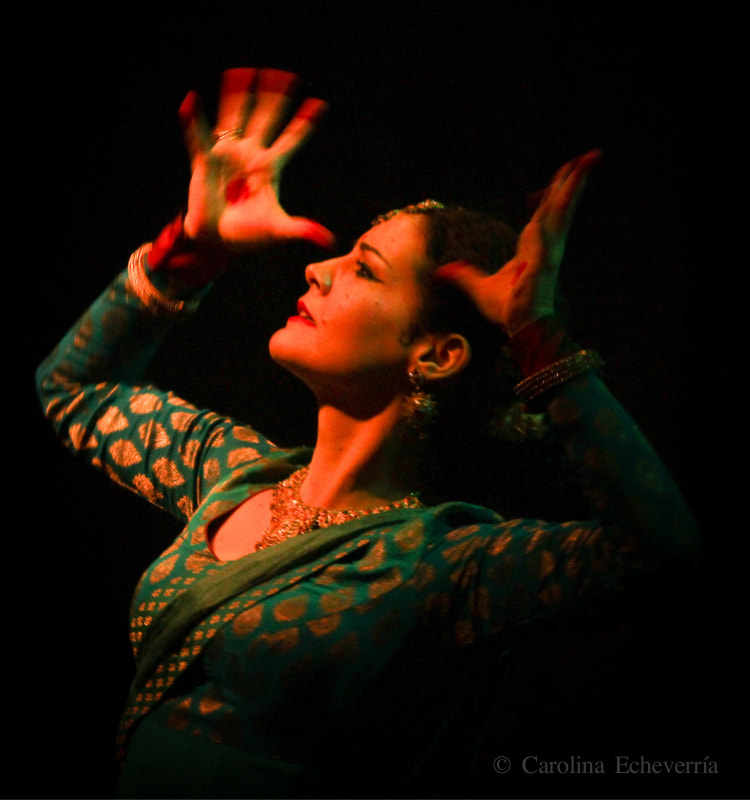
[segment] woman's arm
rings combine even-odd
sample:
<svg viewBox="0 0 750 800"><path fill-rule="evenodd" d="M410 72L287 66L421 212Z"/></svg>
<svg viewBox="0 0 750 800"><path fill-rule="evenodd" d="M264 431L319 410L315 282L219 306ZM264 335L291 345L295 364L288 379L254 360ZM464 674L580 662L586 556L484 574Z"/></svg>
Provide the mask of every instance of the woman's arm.
<svg viewBox="0 0 750 800"><path fill-rule="evenodd" d="M287 216L277 200L281 167L311 132L315 116L322 108L320 101L308 101L283 130L277 133L294 76L276 71L232 70L224 75L219 106L219 128L211 135L191 93L180 111L193 166L187 213L168 225L154 241L135 252L126 271L117 278L69 332L37 371L37 382L43 409L63 441L75 452L106 471L115 480L174 513L188 516L210 487L225 472L276 449L254 431L210 412L201 412L171 394L139 384L145 368L166 332L195 307L211 281L226 269L233 253L299 236L326 244L331 235L315 222Z"/></svg>
<svg viewBox="0 0 750 800"><path fill-rule="evenodd" d="M587 519L562 523L526 519L509 521L451 550L456 586L477 594L468 606L487 612L479 624L492 629L516 620L533 618L581 601L601 590L613 590L644 574L693 574L700 558L700 539L693 517L671 475L629 415L604 386L595 369L598 363L573 343L553 314L555 286L576 199L598 155L593 154L571 163L558 172L534 217L521 235L516 256L497 273L489 276L467 264L455 264L441 270L473 299L479 310L509 334L511 353L529 380L518 386L532 410L545 412L553 435L561 442L591 513ZM454 541L463 541L460 531Z"/></svg>

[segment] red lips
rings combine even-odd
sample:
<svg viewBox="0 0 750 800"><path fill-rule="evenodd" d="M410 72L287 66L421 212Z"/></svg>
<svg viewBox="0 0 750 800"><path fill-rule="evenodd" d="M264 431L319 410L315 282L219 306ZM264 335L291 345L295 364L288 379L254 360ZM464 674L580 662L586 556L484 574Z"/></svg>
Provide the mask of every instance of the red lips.
<svg viewBox="0 0 750 800"><path fill-rule="evenodd" d="M304 303L300 300L297 304L297 315L289 319L301 322L315 327L315 321Z"/></svg>

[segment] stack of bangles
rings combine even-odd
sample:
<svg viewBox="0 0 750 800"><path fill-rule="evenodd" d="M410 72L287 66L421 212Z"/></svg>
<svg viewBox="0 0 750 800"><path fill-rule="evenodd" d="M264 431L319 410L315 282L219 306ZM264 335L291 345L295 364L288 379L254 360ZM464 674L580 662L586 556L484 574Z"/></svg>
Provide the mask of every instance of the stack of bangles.
<svg viewBox="0 0 750 800"><path fill-rule="evenodd" d="M555 386L559 385L588 372L604 366L604 361L595 351L584 349L563 358L519 382L514 388L515 393L522 401L530 402Z"/></svg>
<svg viewBox="0 0 750 800"><path fill-rule="evenodd" d="M128 275L133 292L144 304L148 309L155 313L160 312L176 313L195 310L199 304L198 300L185 301L169 297L158 290L151 282L145 272L145 259L152 246L148 243L143 245L131 255L128 266Z"/></svg>

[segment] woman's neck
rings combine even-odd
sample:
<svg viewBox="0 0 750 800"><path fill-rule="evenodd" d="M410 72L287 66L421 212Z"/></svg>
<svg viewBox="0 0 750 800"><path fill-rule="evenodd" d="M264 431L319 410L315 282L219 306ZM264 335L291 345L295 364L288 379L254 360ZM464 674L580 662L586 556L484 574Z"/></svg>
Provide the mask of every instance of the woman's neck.
<svg viewBox="0 0 750 800"><path fill-rule="evenodd" d="M330 508L360 508L388 503L405 496L411 491L405 480L401 458L403 451L403 422L400 398L365 420L356 419L335 406L321 405L318 416L318 435L308 475L301 489L302 500L311 505Z"/></svg>

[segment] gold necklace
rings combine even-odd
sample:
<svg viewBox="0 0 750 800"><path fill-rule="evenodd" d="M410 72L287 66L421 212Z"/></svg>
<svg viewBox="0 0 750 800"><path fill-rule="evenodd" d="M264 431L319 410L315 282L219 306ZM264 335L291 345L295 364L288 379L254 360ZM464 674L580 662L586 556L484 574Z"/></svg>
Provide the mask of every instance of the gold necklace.
<svg viewBox="0 0 750 800"><path fill-rule="evenodd" d="M271 524L256 546L256 551L301 534L307 533L313 530L343 523L351 520L400 508L421 508L422 504L418 497L413 493L404 498L385 505L375 507L349 510L331 509L309 506L300 498L300 488L309 471L309 467L304 467L282 481L274 488L271 503Z"/></svg>

